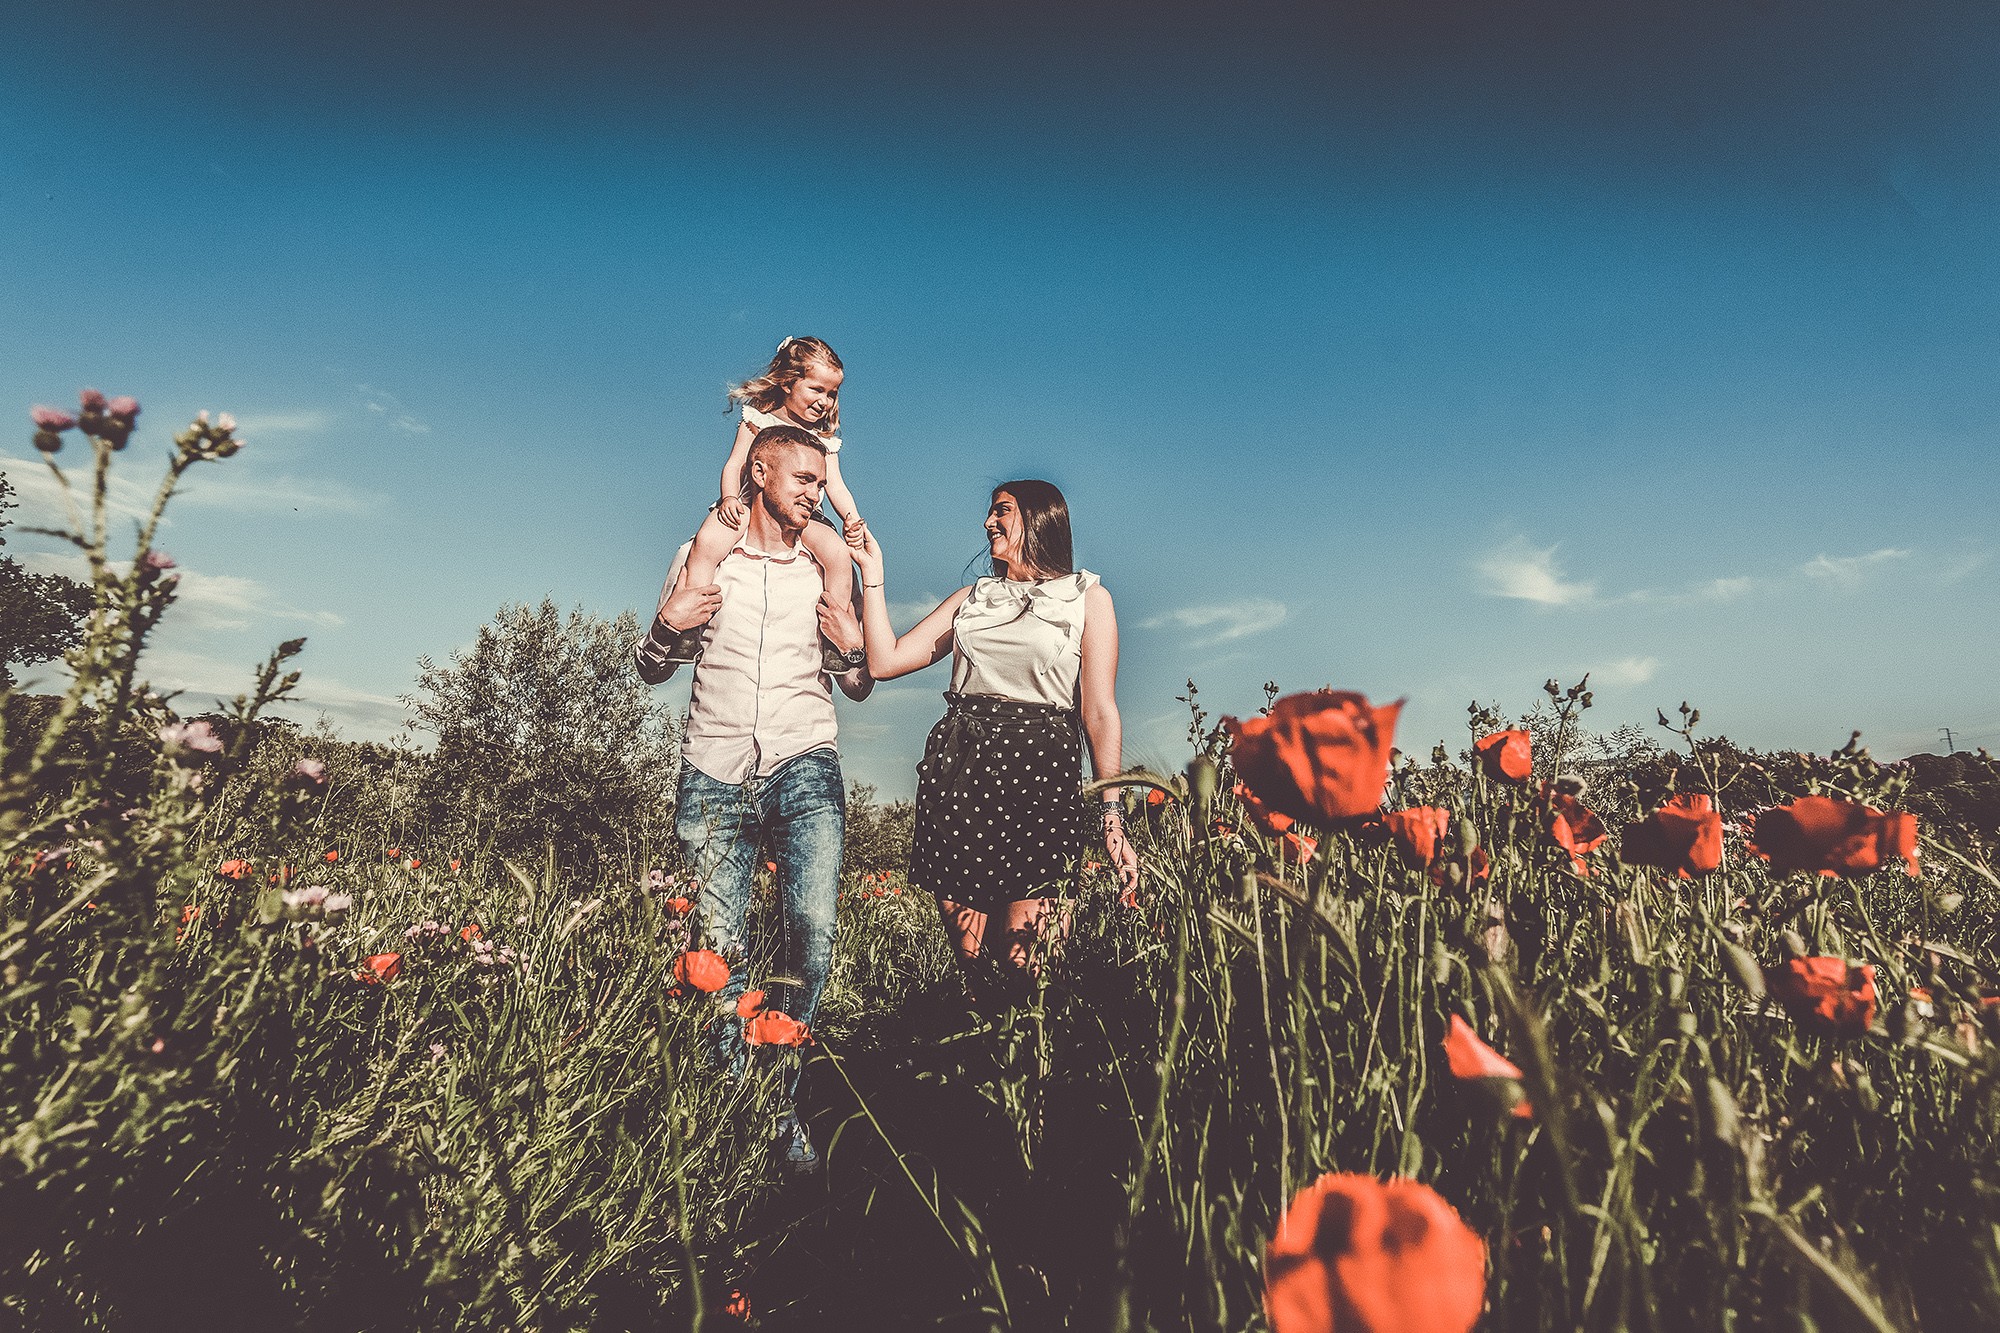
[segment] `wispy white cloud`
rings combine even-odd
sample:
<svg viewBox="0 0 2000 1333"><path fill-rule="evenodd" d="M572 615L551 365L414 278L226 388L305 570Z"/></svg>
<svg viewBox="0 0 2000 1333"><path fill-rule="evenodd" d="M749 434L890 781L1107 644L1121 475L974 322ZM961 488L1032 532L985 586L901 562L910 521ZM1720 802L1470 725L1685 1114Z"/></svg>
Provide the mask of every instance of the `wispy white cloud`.
<svg viewBox="0 0 2000 1333"><path fill-rule="evenodd" d="M1845 582L1853 582L1869 569L1890 562L1908 558L1912 552L1904 549L1882 548L1867 554L1841 557L1830 557L1822 553L1800 567L1800 572L1810 577Z"/></svg>
<svg viewBox="0 0 2000 1333"><path fill-rule="evenodd" d="M328 611L306 611L286 604L261 582L244 576L206 573L182 569L176 604L196 626L220 629L245 629L258 619L292 621L328 627L344 624L343 617Z"/></svg>
<svg viewBox="0 0 2000 1333"><path fill-rule="evenodd" d="M400 700L314 673L307 668L297 694L272 709L276 714L307 722L324 713L350 739L383 740L406 728L408 713ZM201 652L165 645L149 648L141 662L141 673L156 690L182 695L176 706L184 713L202 710L248 691L254 682L255 662L218 659Z"/></svg>
<svg viewBox="0 0 2000 1333"><path fill-rule="evenodd" d="M226 508L238 513L296 510L306 513L343 512L357 514L377 502L377 498L342 482L291 475L263 476L249 468L207 467L191 473L177 499L191 506Z"/></svg>
<svg viewBox="0 0 2000 1333"><path fill-rule="evenodd" d="M1601 665L1590 672L1592 685L1607 688L1617 688L1635 686L1649 682L1655 677L1661 664L1655 656L1630 656Z"/></svg>
<svg viewBox="0 0 2000 1333"><path fill-rule="evenodd" d="M14 488L20 508L8 517L23 526L65 528L69 522L63 487L41 458L29 459L0 455L0 472L4 472ZM107 481L107 508L112 517L123 520L140 519L149 511L157 486L157 477L144 486L129 479L114 467ZM64 466L73 501L84 516L88 514L92 476L91 453L87 447L74 452L66 448L54 461Z"/></svg>
<svg viewBox="0 0 2000 1333"><path fill-rule="evenodd" d="M334 417L330 413L315 409L293 411L239 414L237 436L248 441L263 435L315 432L322 430L333 423Z"/></svg>
<svg viewBox="0 0 2000 1333"><path fill-rule="evenodd" d="M1490 595L1527 601L1550 606L1565 606L1591 601L1595 595L1595 584L1588 582L1572 582L1565 577L1555 560L1557 546L1537 547L1521 537L1516 537L1477 560L1475 568L1485 591Z"/></svg>
<svg viewBox="0 0 2000 1333"><path fill-rule="evenodd" d="M345 623L344 618L333 612L304 610L290 605L260 581L240 575L206 573L182 567L174 572L178 580L175 604L164 619L162 629L244 630L261 620L334 627ZM26 552L19 556L24 567L38 573L57 574L80 580L88 579L88 568L80 554L65 552ZM122 576L129 568L129 561L109 562L111 571Z"/></svg>
<svg viewBox="0 0 2000 1333"><path fill-rule="evenodd" d="M401 401L392 394L365 384L356 384L356 391L367 410L378 415L395 428L410 433L429 433L431 427L407 411Z"/></svg>
<svg viewBox="0 0 2000 1333"><path fill-rule="evenodd" d="M1190 633L1189 647L1205 647L1242 638L1268 630L1283 622L1288 616L1288 608L1280 602L1263 598L1249 598L1235 601L1204 604L1172 610L1143 621L1137 628L1148 630L1174 628Z"/></svg>

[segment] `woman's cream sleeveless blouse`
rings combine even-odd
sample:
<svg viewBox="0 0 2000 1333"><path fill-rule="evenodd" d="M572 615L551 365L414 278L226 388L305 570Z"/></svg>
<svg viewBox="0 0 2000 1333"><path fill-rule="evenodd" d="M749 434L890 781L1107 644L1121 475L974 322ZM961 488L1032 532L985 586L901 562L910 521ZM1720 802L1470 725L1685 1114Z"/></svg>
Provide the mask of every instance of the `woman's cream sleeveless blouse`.
<svg viewBox="0 0 2000 1333"><path fill-rule="evenodd" d="M1066 708L1078 707L1082 639L1087 591L1101 582L1094 573L1080 572L1032 583L988 576L977 581L954 617L953 693L987 695Z"/></svg>

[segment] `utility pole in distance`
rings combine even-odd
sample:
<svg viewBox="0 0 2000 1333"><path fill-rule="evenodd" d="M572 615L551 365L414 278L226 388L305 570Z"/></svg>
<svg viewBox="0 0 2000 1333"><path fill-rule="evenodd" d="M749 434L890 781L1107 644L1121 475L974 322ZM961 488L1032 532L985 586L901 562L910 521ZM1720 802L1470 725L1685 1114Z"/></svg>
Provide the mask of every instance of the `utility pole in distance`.
<svg viewBox="0 0 2000 1333"><path fill-rule="evenodd" d="M1955 753L1952 733L1950 727L1942 727L1938 729L1945 739L1947 744L1947 755Z"/></svg>

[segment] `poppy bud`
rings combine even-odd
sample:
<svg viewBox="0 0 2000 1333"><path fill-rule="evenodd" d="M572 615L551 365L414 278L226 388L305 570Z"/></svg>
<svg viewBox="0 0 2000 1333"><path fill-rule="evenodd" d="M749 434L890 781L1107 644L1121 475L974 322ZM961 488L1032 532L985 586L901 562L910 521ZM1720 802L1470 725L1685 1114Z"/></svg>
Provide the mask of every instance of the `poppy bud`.
<svg viewBox="0 0 2000 1333"><path fill-rule="evenodd" d="M1743 946L1732 941L1724 941L1722 946L1724 962L1736 983L1754 1000L1763 998L1767 992L1763 971L1755 957Z"/></svg>
<svg viewBox="0 0 2000 1333"><path fill-rule="evenodd" d="M1795 930L1788 928L1781 933L1781 943L1788 958L1794 959L1806 957L1808 953L1804 940Z"/></svg>
<svg viewBox="0 0 2000 1333"><path fill-rule="evenodd" d="M1740 1142L1740 1119L1737 1103L1727 1086L1715 1076L1709 1075L1702 1086L1702 1107L1708 1131L1712 1137L1732 1146Z"/></svg>

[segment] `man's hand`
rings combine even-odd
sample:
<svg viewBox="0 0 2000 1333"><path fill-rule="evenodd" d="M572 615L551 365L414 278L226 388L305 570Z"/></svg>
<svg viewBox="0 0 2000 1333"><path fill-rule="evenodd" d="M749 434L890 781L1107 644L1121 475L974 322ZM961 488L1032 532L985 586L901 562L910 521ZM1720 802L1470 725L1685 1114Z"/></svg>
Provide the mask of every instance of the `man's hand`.
<svg viewBox="0 0 2000 1333"><path fill-rule="evenodd" d="M706 623L721 607L720 585L712 584L688 587L683 579L682 586L676 587L660 599L652 631L656 638L662 630L677 634Z"/></svg>
<svg viewBox="0 0 2000 1333"><path fill-rule="evenodd" d="M821 632L840 652L849 653L864 646L862 627L851 606L835 608L823 595L818 603L818 619Z"/></svg>
<svg viewBox="0 0 2000 1333"><path fill-rule="evenodd" d="M740 497L731 496L721 499L716 508L717 517L728 526L737 529L742 527L747 514L747 509Z"/></svg>

